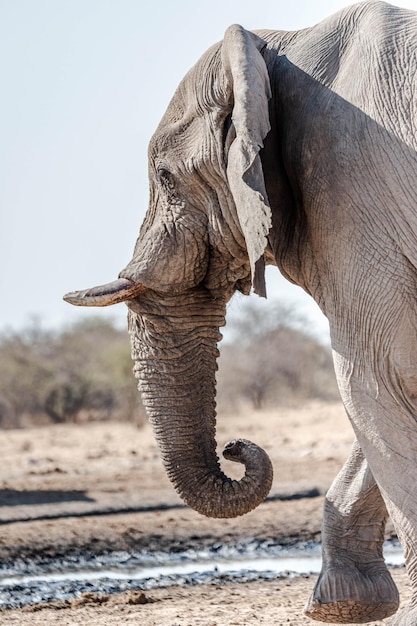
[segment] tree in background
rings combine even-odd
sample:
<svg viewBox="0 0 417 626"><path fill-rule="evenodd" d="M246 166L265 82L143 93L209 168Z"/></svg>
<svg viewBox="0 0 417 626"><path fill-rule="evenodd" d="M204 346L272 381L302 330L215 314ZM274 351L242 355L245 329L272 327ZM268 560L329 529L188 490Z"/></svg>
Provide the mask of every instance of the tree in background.
<svg viewBox="0 0 417 626"><path fill-rule="evenodd" d="M308 322L293 308L277 304L270 305L266 311L255 304L253 300L248 300L241 308L240 313L229 320L229 339L221 348L218 381L218 399L221 406L235 408L243 401L248 402L256 409L288 402L293 399L300 400L315 398L326 400L334 400L339 398L333 367L330 348L319 343L308 331Z"/></svg>
<svg viewBox="0 0 417 626"><path fill-rule="evenodd" d="M0 336L0 424L6 426L45 421L60 422L99 419L123 419L141 421L144 416L132 371L129 340L126 331L117 329L111 322L95 317L80 322L58 333L43 330L36 321L21 333L6 333Z"/></svg>

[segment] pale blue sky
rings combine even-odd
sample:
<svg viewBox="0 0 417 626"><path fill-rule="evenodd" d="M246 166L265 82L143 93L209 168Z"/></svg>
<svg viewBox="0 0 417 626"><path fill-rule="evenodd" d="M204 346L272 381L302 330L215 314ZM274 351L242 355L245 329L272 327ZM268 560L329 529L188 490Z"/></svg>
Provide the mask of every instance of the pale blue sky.
<svg viewBox="0 0 417 626"><path fill-rule="evenodd" d="M62 293L113 280L128 261L147 205L147 144L178 83L190 67L210 45L221 39L226 28L232 23L240 23L248 29L264 28L295 29L311 25L351 2L340 0L280 0L253 2L242 0L162 0L144 3L140 0L0 0L0 77L1 83L0 114L0 332L7 328L21 328L36 314L46 327L57 327L80 317L97 313L123 320L126 314L125 304L101 311L76 309L62 301ZM271 297L300 302L319 328L326 328L320 315L304 294L274 276L268 285ZM411 8L416 0L400 3Z"/></svg>

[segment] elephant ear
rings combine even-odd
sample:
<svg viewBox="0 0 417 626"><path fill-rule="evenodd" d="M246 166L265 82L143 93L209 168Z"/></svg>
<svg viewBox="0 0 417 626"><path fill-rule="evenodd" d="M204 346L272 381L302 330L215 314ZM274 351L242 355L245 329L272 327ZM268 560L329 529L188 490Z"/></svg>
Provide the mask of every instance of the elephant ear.
<svg viewBox="0 0 417 626"><path fill-rule="evenodd" d="M233 101L232 122L236 136L230 145L227 157L227 175L230 188L236 207L241 227L246 243L251 269L253 290L259 295L266 297L263 253L267 244L267 237L272 224L271 211L267 196L259 151L263 146L263 141L270 129L268 103L271 93L269 78L265 62L260 51L266 44L262 39L238 25L233 25L226 30L222 47L222 63L233 93Z"/></svg>

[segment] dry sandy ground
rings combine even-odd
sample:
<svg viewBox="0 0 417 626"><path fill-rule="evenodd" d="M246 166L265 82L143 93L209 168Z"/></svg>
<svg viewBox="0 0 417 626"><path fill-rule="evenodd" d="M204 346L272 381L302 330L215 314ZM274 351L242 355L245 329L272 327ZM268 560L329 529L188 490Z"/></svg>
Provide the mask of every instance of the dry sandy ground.
<svg viewBox="0 0 417 626"><path fill-rule="evenodd" d="M34 556L64 556L78 551L93 554L109 550L179 550L258 537L284 543L297 539L319 539L323 497L281 501L276 497L315 488L324 493L347 457L353 436L341 405L314 402L307 405L264 412L219 416L218 439L221 448L228 439L238 436L254 440L268 451L274 464L275 476L270 499L251 513L235 520L209 520L182 506L164 473L149 426L140 429L128 424L67 425L2 432L2 469L0 487L0 556L1 560L28 559ZM314 583L314 577L301 577L296 579L179 587L109 596L85 595L71 602L59 602L32 608L0 612L0 625L103 625L136 624L158 626L294 625L314 624L301 613ZM408 596L408 584L403 570L393 570L404 602ZM224 462L225 471L236 476L236 465Z"/></svg>

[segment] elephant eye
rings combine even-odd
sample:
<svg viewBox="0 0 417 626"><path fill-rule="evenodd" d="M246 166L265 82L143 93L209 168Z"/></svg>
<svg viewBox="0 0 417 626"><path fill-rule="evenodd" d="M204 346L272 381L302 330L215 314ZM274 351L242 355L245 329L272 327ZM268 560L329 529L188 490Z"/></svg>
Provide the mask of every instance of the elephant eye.
<svg viewBox="0 0 417 626"><path fill-rule="evenodd" d="M175 188L175 183L174 178L171 172L165 168L159 168L157 172L157 175L158 179L162 185L167 191L172 192Z"/></svg>

